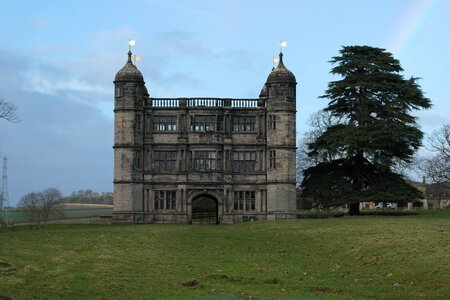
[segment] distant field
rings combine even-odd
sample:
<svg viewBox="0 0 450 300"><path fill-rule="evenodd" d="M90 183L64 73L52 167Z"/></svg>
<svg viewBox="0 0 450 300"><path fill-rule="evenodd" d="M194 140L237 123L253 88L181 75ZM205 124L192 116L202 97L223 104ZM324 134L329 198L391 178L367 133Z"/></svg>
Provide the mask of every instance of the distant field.
<svg viewBox="0 0 450 300"><path fill-rule="evenodd" d="M450 299L450 212L431 212L422 215L394 217L374 216L251 222L232 225L207 226L175 225L72 225L20 226L0 231L0 294L15 299L229 299L355 299Z"/></svg>
<svg viewBox="0 0 450 300"><path fill-rule="evenodd" d="M94 204L73 204L71 203L62 205L64 213L63 216L53 217L49 218L52 220L61 219L68 219L89 218L101 216L112 216L112 205ZM8 210L9 218L10 222L17 224L20 223L25 223L29 222L26 216L19 210ZM5 218L5 212L0 210L0 217Z"/></svg>

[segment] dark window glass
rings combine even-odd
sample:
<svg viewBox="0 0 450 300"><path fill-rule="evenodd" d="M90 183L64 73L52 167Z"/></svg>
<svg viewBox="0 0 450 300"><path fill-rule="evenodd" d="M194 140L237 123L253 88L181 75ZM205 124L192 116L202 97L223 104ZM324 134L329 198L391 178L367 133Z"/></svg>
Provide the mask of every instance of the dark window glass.
<svg viewBox="0 0 450 300"><path fill-rule="evenodd" d="M217 131L217 120L216 116L205 116L197 115L199 116L194 116L192 119L191 127L191 131Z"/></svg>
<svg viewBox="0 0 450 300"><path fill-rule="evenodd" d="M177 117L175 116L154 116L153 121L153 130L156 131L176 131L177 129Z"/></svg>
<svg viewBox="0 0 450 300"><path fill-rule="evenodd" d="M221 161L219 152L214 151L194 151L193 154L193 169L199 171L209 171L220 170Z"/></svg>
<svg viewBox="0 0 450 300"><path fill-rule="evenodd" d="M274 130L276 129L276 116L274 115L269 115L269 129Z"/></svg>
<svg viewBox="0 0 450 300"><path fill-rule="evenodd" d="M251 172L256 170L256 152L234 152L233 155L233 171L236 172Z"/></svg>
<svg viewBox="0 0 450 300"><path fill-rule="evenodd" d="M234 210L247 211L253 211L256 209L255 198L255 191L235 191L234 194Z"/></svg>
<svg viewBox="0 0 450 300"><path fill-rule="evenodd" d="M154 209L157 210L164 210L164 209L168 210L172 210L176 209L176 191L154 191Z"/></svg>
<svg viewBox="0 0 450 300"><path fill-rule="evenodd" d="M141 168L141 152L139 151L135 151L135 153L133 161L133 169L136 170L140 170Z"/></svg>
<svg viewBox="0 0 450 300"><path fill-rule="evenodd" d="M134 128L136 129L140 129L141 127L141 115L139 114L138 113L135 117L134 124Z"/></svg>
<svg viewBox="0 0 450 300"><path fill-rule="evenodd" d="M255 129L256 117L252 116L237 116L233 117L233 125L232 127L234 132L239 132L254 131Z"/></svg>
<svg viewBox="0 0 450 300"><path fill-rule="evenodd" d="M176 172L177 152L175 151L156 151L154 152L153 163L153 171L158 172Z"/></svg>
<svg viewBox="0 0 450 300"><path fill-rule="evenodd" d="M117 86L116 89L116 96L119 97L123 96L123 87L121 86Z"/></svg>
<svg viewBox="0 0 450 300"><path fill-rule="evenodd" d="M295 88L293 87L289 87L288 92L288 96L292 98L295 97Z"/></svg>
<svg viewBox="0 0 450 300"><path fill-rule="evenodd" d="M271 169L275 169L276 167L276 151L269 151L269 168Z"/></svg>
<svg viewBox="0 0 450 300"><path fill-rule="evenodd" d="M142 86L135 86L134 93L135 96L141 96L142 94Z"/></svg>
<svg viewBox="0 0 450 300"><path fill-rule="evenodd" d="M275 89L272 87L270 87L269 90L269 97L275 97L276 96Z"/></svg>

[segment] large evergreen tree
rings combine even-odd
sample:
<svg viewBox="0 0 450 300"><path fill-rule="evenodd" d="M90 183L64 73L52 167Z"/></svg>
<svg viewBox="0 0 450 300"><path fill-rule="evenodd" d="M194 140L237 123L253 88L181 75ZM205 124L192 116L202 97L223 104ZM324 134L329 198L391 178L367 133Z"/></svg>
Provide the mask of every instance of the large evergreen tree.
<svg viewBox="0 0 450 300"><path fill-rule="evenodd" d="M418 78L413 77L406 79L400 74L403 70L398 60L383 49L366 46L345 46L340 51L341 55L332 58L331 63L335 65L330 73L342 76L341 80L330 82L325 93L321 98L329 99L328 106L325 110L342 120L340 124L331 126L313 142L308 145L310 155L325 155L329 150L338 155L339 159L321 163L305 170L302 185L303 197L313 197L315 201L331 205L342 204L350 204L350 214L359 214L359 203L366 201L384 201L395 202L412 201L421 198L421 193L406 182L402 176L392 171L392 166L399 161L411 162L413 154L421 145L423 134L417 126L415 117L411 115L412 110L426 109L431 106L430 100L426 98L417 82Z"/></svg>

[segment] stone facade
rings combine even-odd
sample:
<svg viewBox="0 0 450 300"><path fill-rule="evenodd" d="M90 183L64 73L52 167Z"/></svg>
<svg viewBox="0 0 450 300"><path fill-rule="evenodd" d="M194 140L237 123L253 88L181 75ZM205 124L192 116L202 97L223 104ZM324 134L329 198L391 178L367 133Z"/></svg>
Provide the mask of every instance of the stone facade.
<svg viewBox="0 0 450 300"><path fill-rule="evenodd" d="M149 97L142 75L133 63L129 51L127 64L115 76L114 181L114 202L113 221L118 223L232 223L257 219L283 219L293 217L296 210L295 168L296 134L296 81L294 76L284 65L281 53L279 64L269 75L259 97L254 99L204 98L179 98L165 99Z"/></svg>

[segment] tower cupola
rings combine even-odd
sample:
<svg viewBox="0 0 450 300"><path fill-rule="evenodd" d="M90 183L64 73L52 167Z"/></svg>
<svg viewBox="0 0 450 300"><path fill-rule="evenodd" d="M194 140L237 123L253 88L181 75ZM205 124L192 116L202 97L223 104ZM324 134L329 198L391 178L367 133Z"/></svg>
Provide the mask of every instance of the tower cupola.
<svg viewBox="0 0 450 300"><path fill-rule="evenodd" d="M133 63L132 60L132 53L130 50L128 53L128 59L125 65L122 69L118 71L115 77L115 82L142 82L144 81L142 73L141 73Z"/></svg>
<svg viewBox="0 0 450 300"><path fill-rule="evenodd" d="M261 90L260 93L259 97L262 98L266 98L267 94L267 89L265 85L264 85Z"/></svg>
<svg viewBox="0 0 450 300"><path fill-rule="evenodd" d="M291 71L286 68L283 62L283 54L284 53L280 52L279 57L279 61L278 66L274 69L272 71L269 75L267 79L266 83L296 83L296 79L294 75Z"/></svg>

